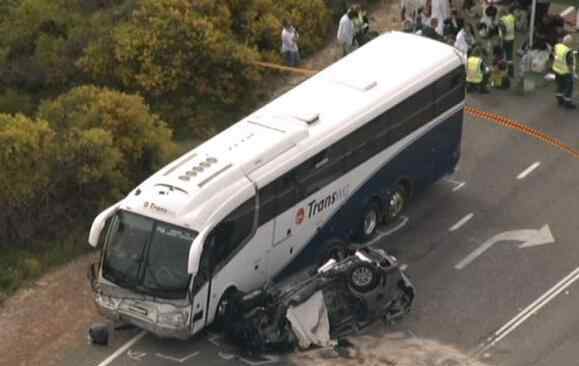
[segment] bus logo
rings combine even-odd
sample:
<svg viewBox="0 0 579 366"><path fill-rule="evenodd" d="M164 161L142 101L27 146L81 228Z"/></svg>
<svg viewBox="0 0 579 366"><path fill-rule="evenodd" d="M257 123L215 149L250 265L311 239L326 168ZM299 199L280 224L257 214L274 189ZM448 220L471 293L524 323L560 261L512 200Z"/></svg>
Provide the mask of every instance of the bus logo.
<svg viewBox="0 0 579 366"><path fill-rule="evenodd" d="M304 208L299 208L296 214L296 218L295 220L297 225L301 225L305 218L305 212Z"/></svg>

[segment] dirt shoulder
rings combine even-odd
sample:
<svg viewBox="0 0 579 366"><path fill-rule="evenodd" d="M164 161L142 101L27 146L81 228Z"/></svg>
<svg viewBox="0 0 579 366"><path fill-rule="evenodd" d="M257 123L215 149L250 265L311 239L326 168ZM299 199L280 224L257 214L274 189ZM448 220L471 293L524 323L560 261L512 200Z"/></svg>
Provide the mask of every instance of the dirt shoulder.
<svg viewBox="0 0 579 366"><path fill-rule="evenodd" d="M96 254L82 257L44 276L28 288L20 290L0 307L0 366L57 365L64 350L87 342L86 336L89 325L100 318L93 303L93 295L86 277L87 268L90 262L96 260ZM396 0L382 0L371 8L372 28L380 32L396 29L400 3ZM339 56L335 42L331 42L328 46L321 50L317 54L305 61L303 67L314 69L320 69L335 61ZM290 76L288 86L292 86L300 82L304 78ZM287 90L287 86L281 84L279 91Z"/></svg>
<svg viewBox="0 0 579 366"><path fill-rule="evenodd" d="M87 269L90 262L96 259L95 254L82 257L44 276L30 287L19 291L5 302L0 309L0 366L52 364L56 363L63 348L86 342L86 330L90 323L99 317L92 300L93 296L86 277Z"/></svg>

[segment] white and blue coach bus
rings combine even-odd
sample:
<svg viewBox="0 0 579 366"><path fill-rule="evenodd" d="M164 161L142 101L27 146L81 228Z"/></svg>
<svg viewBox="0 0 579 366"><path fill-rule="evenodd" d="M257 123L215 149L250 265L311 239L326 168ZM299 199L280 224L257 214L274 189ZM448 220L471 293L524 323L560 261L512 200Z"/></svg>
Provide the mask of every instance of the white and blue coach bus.
<svg viewBox="0 0 579 366"><path fill-rule="evenodd" d="M186 338L198 332L223 314L232 293L237 290L251 291L276 276L298 257L316 261L329 250L327 245L371 238L381 218L392 220L397 217L413 194L454 170L459 159L463 118L465 69L460 55L449 45L410 34L394 32L382 35L289 91L163 168L137 187L121 201L99 214L91 227L89 243L102 248L101 260L92 269L98 308L109 318L127 321L160 336Z"/></svg>

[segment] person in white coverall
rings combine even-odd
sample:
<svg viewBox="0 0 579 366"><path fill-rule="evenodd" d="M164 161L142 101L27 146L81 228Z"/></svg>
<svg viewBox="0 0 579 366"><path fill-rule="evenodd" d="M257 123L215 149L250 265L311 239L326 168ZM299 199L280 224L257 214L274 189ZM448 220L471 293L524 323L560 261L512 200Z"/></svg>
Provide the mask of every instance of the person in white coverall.
<svg viewBox="0 0 579 366"><path fill-rule="evenodd" d="M458 33L454 45L454 47L458 49L463 55L466 62L469 51L473 45L475 41L472 28L469 24L465 24L463 28Z"/></svg>
<svg viewBox="0 0 579 366"><path fill-rule="evenodd" d="M337 33L337 37L338 43L342 46L343 54L344 56L348 54L354 50L356 46L354 37L355 33L354 25L353 20L358 14L354 10L350 8L342 17L339 22L339 25Z"/></svg>

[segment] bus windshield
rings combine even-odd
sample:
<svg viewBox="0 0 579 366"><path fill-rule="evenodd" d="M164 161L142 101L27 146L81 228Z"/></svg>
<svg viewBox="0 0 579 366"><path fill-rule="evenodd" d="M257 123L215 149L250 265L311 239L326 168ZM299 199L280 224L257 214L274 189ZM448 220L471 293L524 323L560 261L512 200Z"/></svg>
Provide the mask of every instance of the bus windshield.
<svg viewBox="0 0 579 366"><path fill-rule="evenodd" d="M106 239L103 266L103 276L108 280L120 286L157 297L170 298L181 298L185 297L190 278L187 268L190 245L197 234L196 232L123 211L119 211L113 218Z"/></svg>

